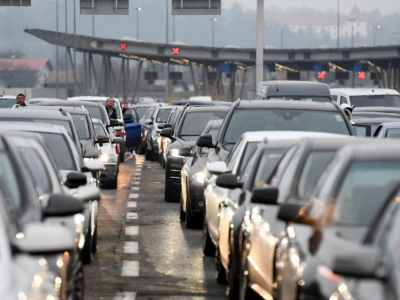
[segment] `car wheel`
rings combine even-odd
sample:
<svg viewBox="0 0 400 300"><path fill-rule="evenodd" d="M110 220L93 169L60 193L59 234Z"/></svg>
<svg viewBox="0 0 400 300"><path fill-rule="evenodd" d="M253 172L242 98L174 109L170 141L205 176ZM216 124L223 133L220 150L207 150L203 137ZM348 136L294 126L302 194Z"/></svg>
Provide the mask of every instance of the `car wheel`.
<svg viewBox="0 0 400 300"><path fill-rule="evenodd" d="M212 241L209 234L208 227L205 216L204 218L203 225L203 252L205 256L215 256L216 249L215 246Z"/></svg>
<svg viewBox="0 0 400 300"><path fill-rule="evenodd" d="M251 291L248 285L248 274L249 274L248 270L247 251L245 246L242 248L244 249L241 258L241 266L239 282L239 295L238 299L241 300L247 300L254 299L255 297L254 293Z"/></svg>
<svg viewBox="0 0 400 300"><path fill-rule="evenodd" d="M184 222L185 220L185 213L183 209L183 197L181 193L180 202L180 211L179 218L181 222Z"/></svg>
<svg viewBox="0 0 400 300"><path fill-rule="evenodd" d="M98 232L98 228L96 223L95 233L94 231L92 246L92 252L93 254L97 252L97 244Z"/></svg>
<svg viewBox="0 0 400 300"><path fill-rule="evenodd" d="M169 174L168 173L168 169L166 172L165 181L165 185L164 198L165 202L173 202L173 197L170 185L168 183L168 178Z"/></svg>
<svg viewBox="0 0 400 300"><path fill-rule="evenodd" d="M161 167L162 165L163 156L162 153L159 153L157 157L157 160L160 165Z"/></svg>
<svg viewBox="0 0 400 300"><path fill-rule="evenodd" d="M228 299L233 300L239 300L239 281L237 277L236 276L236 266L234 258L234 254L233 243L231 243L230 248L229 260L228 265L228 278L227 295Z"/></svg>
<svg viewBox="0 0 400 300"><path fill-rule="evenodd" d="M147 148L146 147L145 154L145 159L149 161L152 160L152 152Z"/></svg>
<svg viewBox="0 0 400 300"><path fill-rule="evenodd" d="M84 275L83 264L81 256L78 253L74 256L76 257L73 266L73 268L71 276L72 276L73 288L68 298L70 300L83 300L84 298Z"/></svg>
<svg viewBox="0 0 400 300"><path fill-rule="evenodd" d="M215 276L217 283L221 284L225 284L227 283L226 276L226 271L224 267L221 262L219 248L218 246L216 252L215 257L216 271L216 275Z"/></svg>
<svg viewBox="0 0 400 300"><path fill-rule="evenodd" d="M87 234L85 238L85 243L84 247L82 251L83 260L84 264L90 264L92 260L92 246L93 241L91 235L91 220L89 220L89 226Z"/></svg>
<svg viewBox="0 0 400 300"><path fill-rule="evenodd" d="M166 163L163 157L162 160L162 168L165 169L166 167Z"/></svg>
<svg viewBox="0 0 400 300"><path fill-rule="evenodd" d="M120 146L120 151L119 155L120 163L123 163L125 160L125 154L126 148L124 143L123 142Z"/></svg>
<svg viewBox="0 0 400 300"><path fill-rule="evenodd" d="M118 173L117 173L114 179L109 185L110 188L113 189L117 189L118 187Z"/></svg>
<svg viewBox="0 0 400 300"><path fill-rule="evenodd" d="M187 196L186 201L186 206L185 204L186 209L185 218L185 222L186 228L190 229L194 229L198 228L198 221L196 217L193 212L191 207L189 198Z"/></svg>

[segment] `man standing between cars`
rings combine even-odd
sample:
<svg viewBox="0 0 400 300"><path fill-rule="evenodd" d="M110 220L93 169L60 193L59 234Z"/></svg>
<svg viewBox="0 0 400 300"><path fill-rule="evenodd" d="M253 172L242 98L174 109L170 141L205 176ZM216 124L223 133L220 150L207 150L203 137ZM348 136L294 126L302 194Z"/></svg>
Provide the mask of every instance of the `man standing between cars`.
<svg viewBox="0 0 400 300"><path fill-rule="evenodd" d="M106 108L109 119L117 119L117 115L116 111L113 106L115 102L116 101L112 98L108 98L106 104Z"/></svg>
<svg viewBox="0 0 400 300"><path fill-rule="evenodd" d="M23 94L18 94L16 98L16 104L20 106L21 107L25 107L28 105L25 102L25 95Z"/></svg>

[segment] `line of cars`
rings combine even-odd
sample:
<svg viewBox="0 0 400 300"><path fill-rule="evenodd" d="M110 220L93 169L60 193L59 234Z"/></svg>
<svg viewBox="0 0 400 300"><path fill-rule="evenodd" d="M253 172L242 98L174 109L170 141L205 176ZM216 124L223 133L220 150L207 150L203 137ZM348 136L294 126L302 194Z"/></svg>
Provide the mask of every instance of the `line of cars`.
<svg viewBox="0 0 400 300"><path fill-rule="evenodd" d="M159 162L166 169L165 202L179 202L179 218L189 228L203 228L203 255L216 257L216 281L227 286L228 299L323 299L327 300L368 299L400 299L400 294L397 285L399 259L397 253L400 237L396 224L400 221L399 207L400 171L399 141L394 140L400 137L400 129L396 121L400 116L396 103L400 97L397 92L377 90L365 97L355 98L357 91L348 91L350 103L366 101L366 106L354 109L351 121L340 108L335 92L314 83L277 82L259 91L265 93L271 92L271 97L265 96L253 101L238 100L229 107L185 105L179 108L173 108L165 124L159 125L160 133ZM389 102L378 93L390 94ZM198 120L190 115L196 113L204 117Z"/></svg>
<svg viewBox="0 0 400 300"><path fill-rule="evenodd" d="M30 107L14 109L0 108L0 212L1 216L0 225L1 254L0 259L0 299L84 299L84 264L90 264L98 246L97 223L98 204L101 199L100 187L117 188L120 156L116 151L124 142L124 125L135 124L133 112L126 112L123 120L121 111L118 120L108 118L104 105L106 99L85 101L81 99L39 101Z"/></svg>

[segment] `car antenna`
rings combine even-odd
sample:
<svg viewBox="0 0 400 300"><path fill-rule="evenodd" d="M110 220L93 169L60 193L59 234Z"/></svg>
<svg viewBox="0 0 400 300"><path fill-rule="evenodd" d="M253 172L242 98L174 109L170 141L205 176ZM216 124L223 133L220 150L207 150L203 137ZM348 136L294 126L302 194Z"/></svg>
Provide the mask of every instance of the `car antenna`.
<svg viewBox="0 0 400 300"><path fill-rule="evenodd" d="M279 92L279 82L277 82L277 87L276 92Z"/></svg>

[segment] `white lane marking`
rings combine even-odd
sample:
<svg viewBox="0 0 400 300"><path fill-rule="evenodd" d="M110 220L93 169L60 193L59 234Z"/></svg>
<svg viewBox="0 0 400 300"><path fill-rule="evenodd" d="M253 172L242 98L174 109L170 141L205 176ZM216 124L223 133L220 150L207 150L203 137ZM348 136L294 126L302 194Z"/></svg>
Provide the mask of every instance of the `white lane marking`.
<svg viewBox="0 0 400 300"><path fill-rule="evenodd" d="M137 293L135 292L120 292L112 299L115 300L135 300L136 298Z"/></svg>
<svg viewBox="0 0 400 300"><path fill-rule="evenodd" d="M132 185L140 185L140 181L134 181L133 180Z"/></svg>
<svg viewBox="0 0 400 300"><path fill-rule="evenodd" d="M131 190L134 191L140 191L140 187L131 187Z"/></svg>
<svg viewBox="0 0 400 300"><path fill-rule="evenodd" d="M141 177L133 177L133 180L140 181L141 179Z"/></svg>
<svg viewBox="0 0 400 300"><path fill-rule="evenodd" d="M141 176L141 172L137 172L136 170L136 173L133 175L139 177Z"/></svg>
<svg viewBox="0 0 400 300"><path fill-rule="evenodd" d="M137 199L139 196L139 194L133 194L133 193L129 195L129 199Z"/></svg>
<svg viewBox="0 0 400 300"><path fill-rule="evenodd" d="M137 220L138 218L138 214L135 212L128 212L127 215L127 219L130 220Z"/></svg>
<svg viewBox="0 0 400 300"><path fill-rule="evenodd" d="M139 262L137 261L123 261L122 271L121 276L126 277L138 277L139 275Z"/></svg>
<svg viewBox="0 0 400 300"><path fill-rule="evenodd" d="M132 202L128 202L127 205L128 208L136 208L137 206L137 202L131 201Z"/></svg>
<svg viewBox="0 0 400 300"><path fill-rule="evenodd" d="M129 236L137 236L139 233L139 226L127 226L125 229L125 234Z"/></svg>
<svg viewBox="0 0 400 300"><path fill-rule="evenodd" d="M138 242L124 242L124 253L129 254L135 254L139 252L139 247Z"/></svg>

